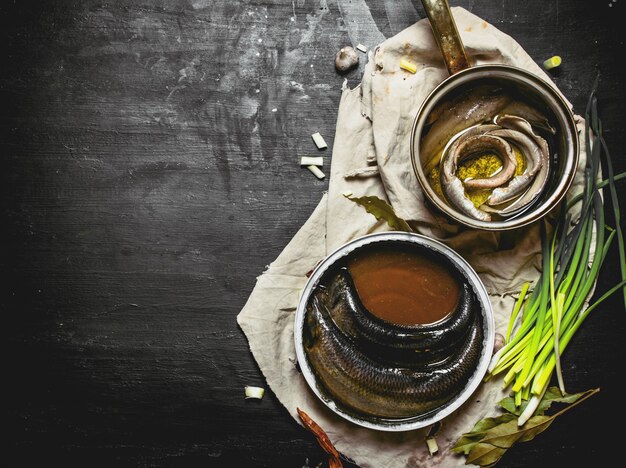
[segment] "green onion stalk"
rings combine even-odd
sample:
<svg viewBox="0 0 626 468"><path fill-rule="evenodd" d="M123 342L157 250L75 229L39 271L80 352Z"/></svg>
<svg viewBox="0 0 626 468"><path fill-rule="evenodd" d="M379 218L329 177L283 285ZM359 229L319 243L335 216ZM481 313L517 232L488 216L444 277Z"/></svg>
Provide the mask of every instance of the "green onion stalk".
<svg viewBox="0 0 626 468"><path fill-rule="evenodd" d="M542 273L532 289L528 283L524 285L512 312L506 333L504 347L494 356L490 364L488 378L502 373L505 387L510 386L517 406L524 400L530 400L517 422L522 425L532 416L555 373L561 392L566 393L560 362L562 354L578 329L591 312L610 295L622 289L626 307L626 265L618 199L615 182L626 177L626 173L614 174L610 155L602 133L602 125L597 113L596 80L585 113L585 139L587 155L583 191L568 201L562 202L557 215L551 222L545 219L542 225ZM615 238L617 239L621 276L621 280L588 306L602 265ZM615 228L606 225L603 200L600 192L608 187L611 198ZM605 164L607 178L602 180L600 174L602 160Z"/></svg>

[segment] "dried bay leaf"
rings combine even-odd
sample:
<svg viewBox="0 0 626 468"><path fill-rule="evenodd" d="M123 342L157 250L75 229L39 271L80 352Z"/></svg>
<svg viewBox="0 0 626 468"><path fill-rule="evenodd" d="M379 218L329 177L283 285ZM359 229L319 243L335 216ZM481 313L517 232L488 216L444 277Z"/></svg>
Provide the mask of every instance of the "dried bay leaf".
<svg viewBox="0 0 626 468"><path fill-rule="evenodd" d="M487 432L480 443L487 443L502 448L509 448L518 441L526 441L530 440L547 428L555 417L540 415L531 417L523 426L518 426L517 419L508 422L494 427Z"/></svg>
<svg viewBox="0 0 626 468"><path fill-rule="evenodd" d="M558 387L551 387L547 389L547 390L539 405L538 409L535 414L542 414L549 409L552 403L562 403L571 404L577 401L582 397L587 395L590 391L573 394L567 394L563 395Z"/></svg>
<svg viewBox="0 0 626 468"><path fill-rule="evenodd" d="M453 452L462 453L467 456L466 463L487 467L495 465L507 451L511 447L516 443L529 441L548 428L557 417L599 391L598 388L579 393L563 395L557 387L550 387L544 395L534 415L523 426L518 426L518 417L526 406L527 402L516 408L513 398L505 398L499 404L506 412L496 417L485 418L477 422L471 430L460 437L452 448ZM554 402L569 405L552 415L544 415Z"/></svg>
<svg viewBox="0 0 626 468"><path fill-rule="evenodd" d="M505 413L505 414L495 417L484 418L476 423L472 430L462 435L452 449L455 453L464 453L466 456L473 448L477 444L484 438L487 431L492 428L502 424L517 419L514 414Z"/></svg>
<svg viewBox="0 0 626 468"><path fill-rule="evenodd" d="M492 446L494 445L483 443L478 443L467 458L466 464L473 464L485 467L494 465L499 461L506 451L508 449Z"/></svg>
<svg viewBox="0 0 626 468"><path fill-rule="evenodd" d="M571 404L578 400L585 393L569 394L563 395L558 387L549 387L546 391L534 415L539 415L543 414L551 407L552 403L564 403ZM524 401L519 407L515 407L514 397L507 397L498 403L500 406L509 412L518 416L522 414L528 404L528 400Z"/></svg>
<svg viewBox="0 0 626 468"><path fill-rule="evenodd" d="M364 207L366 211L376 217L377 220L384 221L394 230L409 232L413 232L413 230L405 220L397 216L393 209L393 207L385 201L375 196L352 197L351 195L343 195L348 199Z"/></svg>
<svg viewBox="0 0 626 468"><path fill-rule="evenodd" d="M485 418L477 422L470 432L473 433L484 433L488 430L500 424L505 423L515 418L513 414L504 414L497 417L493 417Z"/></svg>
<svg viewBox="0 0 626 468"><path fill-rule="evenodd" d="M466 464L475 464L481 466L491 466L498 462L508 448L512 447L517 442L525 442L531 440L537 435L547 429L554 419L554 416L534 416L527 421L522 427L518 427L516 419L492 428L486 433L484 438L469 452Z"/></svg>

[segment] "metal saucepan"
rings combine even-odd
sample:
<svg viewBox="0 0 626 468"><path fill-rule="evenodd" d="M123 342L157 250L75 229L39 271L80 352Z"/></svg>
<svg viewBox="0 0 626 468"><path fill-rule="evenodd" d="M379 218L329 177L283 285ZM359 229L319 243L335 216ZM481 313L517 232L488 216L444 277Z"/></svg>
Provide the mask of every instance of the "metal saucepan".
<svg viewBox="0 0 626 468"><path fill-rule="evenodd" d="M427 97L415 117L411 138L411 158L415 173L426 197L433 205L450 218L469 227L487 230L504 230L521 227L539 219L557 205L565 195L573 180L578 163L579 151L577 132L573 114L568 104L552 86L537 76L520 68L504 65L487 65L471 66L450 10L447 0L421 0L430 21L433 32L451 76L438 85ZM488 87L509 89L543 113L550 122L552 129L550 144L550 172L539 196L522 211L510 210L506 216L494 216L490 221L480 220L468 215L447 201L441 190L437 191L425 168L428 164L429 155L421 151L422 139L428 130L430 114L440 103L476 89L478 87Z"/></svg>

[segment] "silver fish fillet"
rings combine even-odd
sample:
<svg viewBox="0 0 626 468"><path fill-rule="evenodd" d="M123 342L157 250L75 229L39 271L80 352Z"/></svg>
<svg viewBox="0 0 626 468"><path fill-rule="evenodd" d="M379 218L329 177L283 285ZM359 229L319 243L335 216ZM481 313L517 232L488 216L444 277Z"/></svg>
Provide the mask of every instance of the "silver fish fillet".
<svg viewBox="0 0 626 468"><path fill-rule="evenodd" d="M443 192L451 205L470 217L485 221L491 221L491 214L505 216L517 213L538 198L544 188L548 178L550 163L549 146L545 139L535 133L531 124L522 117L511 115L499 114L494 117L494 124L483 124L475 125L452 137L444 149L442 154L440 179ZM503 162L501 170L488 178L460 180L457 175L458 165L464 158L494 150ZM485 203L477 208L466 194L466 189L493 189ZM525 172L515 177L517 162L511 144L516 146L525 158L526 166Z"/></svg>
<svg viewBox="0 0 626 468"><path fill-rule="evenodd" d="M551 124L544 114L534 107L520 100L513 100L503 108L500 110L499 115L516 116L525 121L534 127L539 128L549 133L556 134L556 129Z"/></svg>
<svg viewBox="0 0 626 468"><path fill-rule="evenodd" d="M504 90L479 87L469 92L442 104L430 113L435 117L429 116L434 122L422 139L420 146L420 159L426 174L430 173L439 163L439 156L446 145L452 137L470 126L490 120L511 102L511 97Z"/></svg>
<svg viewBox="0 0 626 468"><path fill-rule="evenodd" d="M504 128L503 130L490 131L490 134L502 137L516 144L526 159L528 167L524 173L515 177L505 186L499 187L493 190L486 203L491 206L503 204L519 196L530 187L526 195L512 206L502 211L504 213L520 209L535 200L539 195L544 187L547 180L549 169L549 148L546 140L535 134L530 124L520 117L504 115L497 118L496 122Z"/></svg>
<svg viewBox="0 0 626 468"><path fill-rule="evenodd" d="M478 135L467 138L460 139L450 150L446 157L453 158L458 162L470 156L490 151L497 153L503 164L501 170L494 175L487 178L463 180L465 187L475 189L488 189L498 187L504 184L513 178L517 165L516 157L510 145L505 139L501 138L493 130L483 135Z"/></svg>
<svg viewBox="0 0 626 468"><path fill-rule="evenodd" d="M491 221L491 215L482 210L478 209L470 199L466 195L464 183L456 175L458 167L458 158L452 156L457 147L461 144L465 137L470 138L475 138L480 130L477 128L471 132L467 132L460 138L452 144L441 160L441 172L440 177L442 190L449 202L463 213L475 219L483 221Z"/></svg>

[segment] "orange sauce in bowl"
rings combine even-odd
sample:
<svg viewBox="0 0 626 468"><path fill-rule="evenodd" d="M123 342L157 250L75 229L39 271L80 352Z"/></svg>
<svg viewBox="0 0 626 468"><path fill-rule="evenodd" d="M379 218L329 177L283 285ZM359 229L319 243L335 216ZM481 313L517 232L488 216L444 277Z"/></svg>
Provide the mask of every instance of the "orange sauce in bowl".
<svg viewBox="0 0 626 468"><path fill-rule="evenodd" d="M386 321L398 324L412 325L433 323L442 319L454 310L459 299L460 285L448 266L431 255L422 255L409 249L384 249L371 251L356 256L349 261L348 267L363 305L373 314Z"/></svg>

